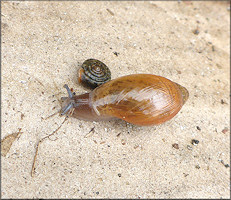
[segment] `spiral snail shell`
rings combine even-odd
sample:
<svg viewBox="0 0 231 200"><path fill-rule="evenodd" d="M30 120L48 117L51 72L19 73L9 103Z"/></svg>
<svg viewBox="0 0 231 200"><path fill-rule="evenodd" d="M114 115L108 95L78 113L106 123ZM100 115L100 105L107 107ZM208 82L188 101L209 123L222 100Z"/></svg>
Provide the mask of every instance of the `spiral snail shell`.
<svg viewBox="0 0 231 200"><path fill-rule="evenodd" d="M110 80L111 80L111 73L108 67L102 62L98 60L94 59L89 59L85 61L84 61L78 72L78 82L84 85L85 86L93 89L106 82Z"/></svg>
<svg viewBox="0 0 231 200"><path fill-rule="evenodd" d="M69 97L62 97L63 105L62 103L61 116L67 113L72 117L80 119L97 121L102 120L107 120L115 118L120 119L133 124L143 126L154 125L163 123L173 118L178 113L189 97L189 94L186 88L166 78L150 74L134 74L132 75L124 76L107 82L91 91L92 92L79 95L74 95L70 90L67 85L64 86L67 90Z"/></svg>

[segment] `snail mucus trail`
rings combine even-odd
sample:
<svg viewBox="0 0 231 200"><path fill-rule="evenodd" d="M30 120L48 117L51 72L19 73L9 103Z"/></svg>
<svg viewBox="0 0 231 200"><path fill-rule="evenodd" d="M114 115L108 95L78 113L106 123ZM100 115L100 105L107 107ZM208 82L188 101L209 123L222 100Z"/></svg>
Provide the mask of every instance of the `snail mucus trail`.
<svg viewBox="0 0 231 200"><path fill-rule="evenodd" d="M120 77L102 84L89 93L78 95L73 94L67 85L64 86L68 93L68 97L61 97L62 103L61 115L67 114L72 117L84 120L98 121L101 120L109 120L115 118L121 119L133 124L143 126L154 125L163 123L173 118L180 110L189 97L188 89L166 78L150 74L134 74L131 75Z"/></svg>

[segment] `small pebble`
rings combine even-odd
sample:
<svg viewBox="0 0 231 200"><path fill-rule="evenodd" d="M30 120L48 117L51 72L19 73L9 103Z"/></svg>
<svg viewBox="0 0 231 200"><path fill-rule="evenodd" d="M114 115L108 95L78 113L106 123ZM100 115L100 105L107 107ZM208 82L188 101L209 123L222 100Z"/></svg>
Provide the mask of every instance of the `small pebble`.
<svg viewBox="0 0 231 200"><path fill-rule="evenodd" d="M20 83L25 84L27 83L27 81L21 80Z"/></svg>
<svg viewBox="0 0 231 200"><path fill-rule="evenodd" d="M140 145L135 145L134 148L135 149L139 148L138 147L142 149L142 146Z"/></svg>
<svg viewBox="0 0 231 200"><path fill-rule="evenodd" d="M184 177L186 177L190 174L183 173L184 175Z"/></svg>
<svg viewBox="0 0 231 200"><path fill-rule="evenodd" d="M197 146L199 144L199 140L197 140L193 139L191 143L195 146Z"/></svg>
<svg viewBox="0 0 231 200"><path fill-rule="evenodd" d="M187 149L192 150L193 148L189 145L187 145Z"/></svg>
<svg viewBox="0 0 231 200"><path fill-rule="evenodd" d="M197 29L196 29L192 31L195 35L198 35L199 34L199 30Z"/></svg>
<svg viewBox="0 0 231 200"><path fill-rule="evenodd" d="M226 126L222 131L222 133L226 134L229 130Z"/></svg>
<svg viewBox="0 0 231 200"><path fill-rule="evenodd" d="M221 100L221 104L227 104L222 98Z"/></svg>
<svg viewBox="0 0 231 200"><path fill-rule="evenodd" d="M196 165L195 168L200 169L200 166L198 165Z"/></svg>
<svg viewBox="0 0 231 200"><path fill-rule="evenodd" d="M113 51L114 55L118 56L119 53L115 52L114 53Z"/></svg>
<svg viewBox="0 0 231 200"><path fill-rule="evenodd" d="M21 119L22 121L25 115L22 113L21 114Z"/></svg>
<svg viewBox="0 0 231 200"><path fill-rule="evenodd" d="M177 143L173 143L175 144L172 144L172 147L176 149L179 149L179 145Z"/></svg>
<svg viewBox="0 0 231 200"><path fill-rule="evenodd" d="M222 163L226 168L230 167L229 164L225 164L223 160L221 159L217 160Z"/></svg>
<svg viewBox="0 0 231 200"><path fill-rule="evenodd" d="M119 137L121 135L121 131L118 135L117 133L117 137Z"/></svg>
<svg viewBox="0 0 231 200"><path fill-rule="evenodd" d="M107 8L106 10L113 16L114 16L114 14L111 10Z"/></svg>

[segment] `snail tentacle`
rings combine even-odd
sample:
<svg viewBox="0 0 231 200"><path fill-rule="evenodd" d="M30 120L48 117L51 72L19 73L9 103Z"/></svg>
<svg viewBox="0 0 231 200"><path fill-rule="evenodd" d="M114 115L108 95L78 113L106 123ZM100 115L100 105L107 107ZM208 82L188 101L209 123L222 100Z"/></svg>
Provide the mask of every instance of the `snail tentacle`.
<svg viewBox="0 0 231 200"><path fill-rule="evenodd" d="M63 100L63 105L61 111L61 115L63 115L70 111L73 107L74 109L74 106L75 102L73 98L75 94L76 93L72 93L70 89L67 84L64 85L64 89L65 87L68 93L68 97L61 97L62 102Z"/></svg>
<svg viewBox="0 0 231 200"><path fill-rule="evenodd" d="M67 113L70 109L74 107L72 102L70 103L65 107L62 109L62 111L61 115L63 115Z"/></svg>
<svg viewBox="0 0 231 200"><path fill-rule="evenodd" d="M67 84L65 84L64 87L64 89L65 87L68 93L69 98L72 98L73 96L73 94Z"/></svg>

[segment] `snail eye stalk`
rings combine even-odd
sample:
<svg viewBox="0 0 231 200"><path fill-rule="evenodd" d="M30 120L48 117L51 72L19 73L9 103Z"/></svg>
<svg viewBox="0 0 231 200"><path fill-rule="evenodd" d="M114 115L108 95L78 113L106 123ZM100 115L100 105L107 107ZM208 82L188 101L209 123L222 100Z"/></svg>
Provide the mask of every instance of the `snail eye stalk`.
<svg viewBox="0 0 231 200"><path fill-rule="evenodd" d="M68 93L69 98L72 98L73 96L73 94L67 84L66 85L65 83L64 88L66 88Z"/></svg>
<svg viewBox="0 0 231 200"><path fill-rule="evenodd" d="M67 113L72 107L73 109L73 103L69 103L67 106L62 109L61 115L63 115Z"/></svg>

